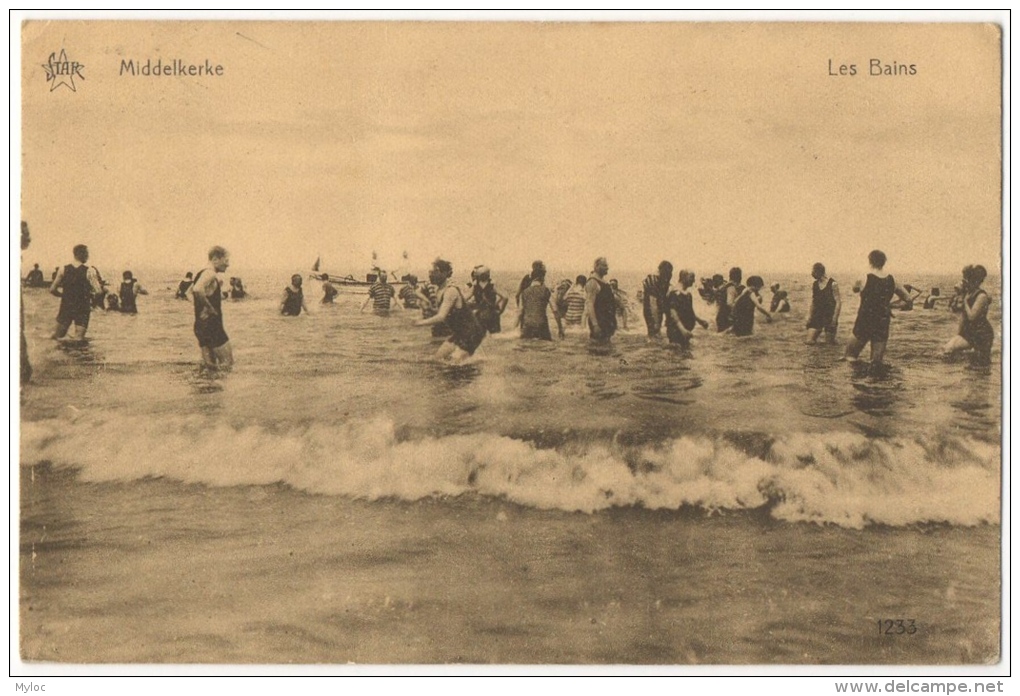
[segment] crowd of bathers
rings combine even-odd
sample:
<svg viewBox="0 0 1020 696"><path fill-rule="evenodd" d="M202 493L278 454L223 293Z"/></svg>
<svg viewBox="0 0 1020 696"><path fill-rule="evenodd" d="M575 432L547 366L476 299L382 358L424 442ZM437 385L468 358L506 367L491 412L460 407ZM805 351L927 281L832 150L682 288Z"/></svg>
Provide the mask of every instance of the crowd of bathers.
<svg viewBox="0 0 1020 696"><path fill-rule="evenodd" d="M697 276L691 270L680 270L673 285L674 266L667 260L645 278L636 298L649 340L664 340L689 351L698 328L740 336L752 335L757 313L770 323L775 315L790 311L789 294L775 283L768 307L761 294L766 284L760 275L744 276L741 268L731 268L725 278L721 274L701 279L697 294L715 313L712 322L696 313L693 291ZM424 284L415 275L403 275L400 291L390 284L385 270L371 275L363 308L383 316L396 308L421 311L415 325L430 327L433 336L444 339L435 356L457 363L473 355L487 335L503 332L502 319L511 298L495 287L488 267L476 266L465 289L452 282L453 266L448 260L435 259ZM606 257L598 257L589 275L560 281L553 289L546 284L546 266L536 260L517 288L513 298L517 309L514 327L522 339L553 341L550 318L555 322L559 339L565 338L565 326L575 325L587 330L589 341L606 343L633 319L631 301L615 279L607 278L609 267ZM909 310L923 292L909 285L901 285L884 270L886 255L877 249L869 254L870 271L851 288L861 299L843 359L858 359L864 347L870 344L872 365L882 364L894 309ZM223 298L241 299L247 295L240 278L231 278L229 291L223 289L220 276L229 267L229 253L218 245L209 251L209 265L194 276L189 272L177 287L177 298L193 300L195 316L194 330L206 367L229 367L234 361L223 322ZM988 274L982 265L966 266L953 296L943 298L936 287L926 295L923 306L931 309L944 299L960 316L958 333L945 345L945 355L972 350L978 363L989 364L994 332L987 316L991 300L981 285ZM80 244L72 250L76 262L55 271L49 289L62 299L53 338L62 339L75 324L77 341L84 339L90 313L105 285L88 262L88 248ZM811 297L806 326L806 343L835 343L842 309L841 289L821 262L812 267ZM307 311L301 274L295 274L281 296L279 313L293 317ZM121 311L136 311L136 296L146 293L127 270L118 297ZM323 304L333 303L339 292L327 274L312 274L323 283Z"/></svg>

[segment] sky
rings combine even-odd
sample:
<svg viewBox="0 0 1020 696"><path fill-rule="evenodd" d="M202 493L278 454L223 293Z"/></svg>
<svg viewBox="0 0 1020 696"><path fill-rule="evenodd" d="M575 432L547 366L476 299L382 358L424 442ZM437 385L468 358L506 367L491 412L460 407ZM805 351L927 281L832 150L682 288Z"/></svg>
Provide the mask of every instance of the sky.
<svg viewBox="0 0 1020 696"><path fill-rule="evenodd" d="M596 256L607 256L612 270L653 270L662 258L706 276L737 264L749 273L805 272L818 260L832 269L864 269L869 250L884 249L893 272L950 273L971 262L999 271L1001 241L1001 69L999 28L991 24L240 22L29 22L22 26L22 216L30 225L33 246L22 255L22 268L69 263L73 244L86 243L100 269L198 267L214 243L230 249L233 273L248 268L308 269L317 256L330 273L364 273L373 262L422 271L439 255L465 273L476 264L525 273L536 258L558 271L587 272ZM220 77L149 77L120 74L122 60L223 65ZM46 80L49 55L61 51L84 66L73 90ZM915 75L869 76L870 60L917 66ZM856 75L831 75L842 64L856 64Z"/></svg>

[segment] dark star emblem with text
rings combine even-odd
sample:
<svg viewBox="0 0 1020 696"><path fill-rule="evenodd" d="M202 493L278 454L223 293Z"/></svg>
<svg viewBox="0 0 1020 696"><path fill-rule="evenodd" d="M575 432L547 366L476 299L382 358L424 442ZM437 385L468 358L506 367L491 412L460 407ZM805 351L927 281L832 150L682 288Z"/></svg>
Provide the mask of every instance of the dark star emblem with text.
<svg viewBox="0 0 1020 696"><path fill-rule="evenodd" d="M74 80L76 76L84 81L82 71L84 65L76 61L72 61L67 58L66 52L63 48L59 53L51 53L46 64L41 65L46 72L47 82L51 83L50 90L52 92L62 85L68 87L72 92L76 91Z"/></svg>

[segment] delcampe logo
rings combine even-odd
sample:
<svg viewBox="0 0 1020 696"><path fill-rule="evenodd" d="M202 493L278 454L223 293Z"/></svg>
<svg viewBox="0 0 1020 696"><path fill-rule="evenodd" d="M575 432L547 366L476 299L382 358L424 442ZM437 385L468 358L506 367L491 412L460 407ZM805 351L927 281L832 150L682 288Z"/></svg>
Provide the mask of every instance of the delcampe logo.
<svg viewBox="0 0 1020 696"><path fill-rule="evenodd" d="M50 90L52 92L62 85L67 87L73 92L77 92L74 80L76 76L84 81L82 71L84 64L69 60L64 49L58 53L51 53L46 64L41 65L46 72L47 82L51 83Z"/></svg>

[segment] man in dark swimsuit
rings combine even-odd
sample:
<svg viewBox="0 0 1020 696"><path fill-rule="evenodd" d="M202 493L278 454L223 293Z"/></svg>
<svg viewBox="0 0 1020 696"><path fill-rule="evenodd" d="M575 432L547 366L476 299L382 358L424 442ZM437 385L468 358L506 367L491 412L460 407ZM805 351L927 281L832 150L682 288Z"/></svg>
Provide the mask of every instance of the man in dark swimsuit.
<svg viewBox="0 0 1020 696"><path fill-rule="evenodd" d="M119 311L133 314L137 313L137 304L136 299L138 295L148 295L147 291L143 288L133 276L132 271L123 271L123 280L119 289Z"/></svg>
<svg viewBox="0 0 1020 696"><path fill-rule="evenodd" d="M742 270L738 267L732 267L729 272L729 281L718 288L717 301L717 312L716 323L718 332L726 331L732 324L732 310L737 299L743 292L745 287L741 284L742 276Z"/></svg>
<svg viewBox="0 0 1020 696"><path fill-rule="evenodd" d="M223 325L222 308L222 283L217 276L229 267L229 253L221 246L215 246L208 252L209 266L198 273L191 290L194 302L195 316L194 332L201 349L204 367L228 369L233 365L232 349Z"/></svg>
<svg viewBox="0 0 1020 696"><path fill-rule="evenodd" d="M585 293L586 297L585 312L588 322L591 340L608 343L617 330L616 312L616 301L611 285L604 279L609 269L606 257L600 257L595 260L593 274L588 279L585 285Z"/></svg>
<svg viewBox="0 0 1020 696"><path fill-rule="evenodd" d="M283 316L300 316L302 309L307 315L308 311L303 298L302 281L302 276L295 273L292 277L290 286L284 288L284 293L281 299L280 311Z"/></svg>
<svg viewBox="0 0 1020 696"><path fill-rule="evenodd" d="M806 340L807 344L815 344L820 334L824 332L826 336L826 343L835 344L836 335L841 307L841 298L838 286L835 280L827 276L825 266L820 263L814 263L812 270L812 299L809 313L809 317L806 327L808 331Z"/></svg>
<svg viewBox="0 0 1020 696"><path fill-rule="evenodd" d="M418 326L429 326L445 323L451 333L450 337L441 345L436 354L436 358L458 364L472 355L477 349L486 335L486 331L478 321L460 289L449 283L452 273L452 264L442 259L437 259L434 263L429 275L430 283L436 286L439 305L437 313L433 316L414 322Z"/></svg>
<svg viewBox="0 0 1020 696"><path fill-rule="evenodd" d="M76 326L75 340L84 341L88 326L94 297L101 292L100 279L95 269L87 265L89 254L87 246L82 244L74 247L73 254L78 266L69 264L59 271L50 288L50 293L62 299L57 317L57 325L52 337L58 340L65 337L72 323Z"/></svg>

